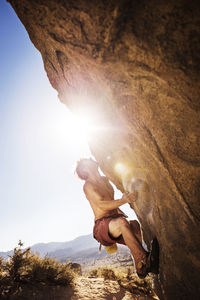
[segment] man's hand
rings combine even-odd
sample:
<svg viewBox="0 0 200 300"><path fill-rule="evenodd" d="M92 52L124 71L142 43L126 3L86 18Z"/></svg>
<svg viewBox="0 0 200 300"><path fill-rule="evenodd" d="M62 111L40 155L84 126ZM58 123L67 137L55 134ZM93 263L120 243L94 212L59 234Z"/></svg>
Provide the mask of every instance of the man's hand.
<svg viewBox="0 0 200 300"><path fill-rule="evenodd" d="M130 192L125 192L122 197L123 200L126 200L126 202L131 204L131 203L136 201L138 198L138 193L136 190L135 192L129 193Z"/></svg>

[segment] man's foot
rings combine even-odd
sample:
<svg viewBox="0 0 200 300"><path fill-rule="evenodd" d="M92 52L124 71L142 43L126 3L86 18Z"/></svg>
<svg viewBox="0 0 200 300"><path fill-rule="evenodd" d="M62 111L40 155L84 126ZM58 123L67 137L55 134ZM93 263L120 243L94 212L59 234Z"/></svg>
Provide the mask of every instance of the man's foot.
<svg viewBox="0 0 200 300"><path fill-rule="evenodd" d="M143 262L145 261L140 261L137 265L137 274L140 279L144 279L148 274L149 272L147 267L147 263Z"/></svg>
<svg viewBox="0 0 200 300"><path fill-rule="evenodd" d="M156 238L154 238L151 242L151 251L146 253L147 257L146 262L142 261L140 261L137 265L137 274L139 278L143 279L151 272L155 274L159 274L159 246L158 242Z"/></svg>

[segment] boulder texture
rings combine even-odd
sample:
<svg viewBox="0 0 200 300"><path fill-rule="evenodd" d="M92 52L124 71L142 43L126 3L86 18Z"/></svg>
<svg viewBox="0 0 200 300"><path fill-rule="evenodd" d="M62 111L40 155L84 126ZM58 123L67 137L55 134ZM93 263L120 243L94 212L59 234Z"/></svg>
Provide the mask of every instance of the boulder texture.
<svg viewBox="0 0 200 300"><path fill-rule="evenodd" d="M160 274L155 277L155 287L161 299L199 299L200 285L200 98L199 74L200 70L200 16L199 1L177 0L139 0L109 0L9 0L28 32L31 40L42 55L46 72L51 84L58 92L59 99L74 112L93 116L93 124L97 130L89 142L91 150L106 175L122 192L137 190L139 198L130 205L135 211L142 225L145 241L149 247L152 237L157 237L160 247Z"/></svg>

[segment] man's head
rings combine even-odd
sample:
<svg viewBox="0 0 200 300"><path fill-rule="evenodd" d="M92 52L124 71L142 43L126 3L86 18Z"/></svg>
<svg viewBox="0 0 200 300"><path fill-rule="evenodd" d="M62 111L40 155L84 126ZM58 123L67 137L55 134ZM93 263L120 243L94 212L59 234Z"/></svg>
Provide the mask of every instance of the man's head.
<svg viewBox="0 0 200 300"><path fill-rule="evenodd" d="M98 170L98 166L97 162L90 158L88 159L81 159L81 160L77 162L77 166L76 167L75 172L78 176L79 178L83 180L87 180L90 176L97 174Z"/></svg>

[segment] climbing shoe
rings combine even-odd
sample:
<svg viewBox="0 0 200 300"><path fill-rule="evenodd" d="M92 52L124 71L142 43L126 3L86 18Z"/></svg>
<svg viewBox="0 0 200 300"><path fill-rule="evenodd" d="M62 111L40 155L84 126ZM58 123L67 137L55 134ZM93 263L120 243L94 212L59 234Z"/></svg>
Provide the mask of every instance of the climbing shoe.
<svg viewBox="0 0 200 300"><path fill-rule="evenodd" d="M146 259L146 264L144 261L140 261L137 265L137 269L141 270L139 271L141 272L137 272L138 277L142 279L144 279L150 272L155 274L159 274L159 246L158 242L156 238L154 238L151 242L151 247L150 252L147 252L146 254L147 258Z"/></svg>

